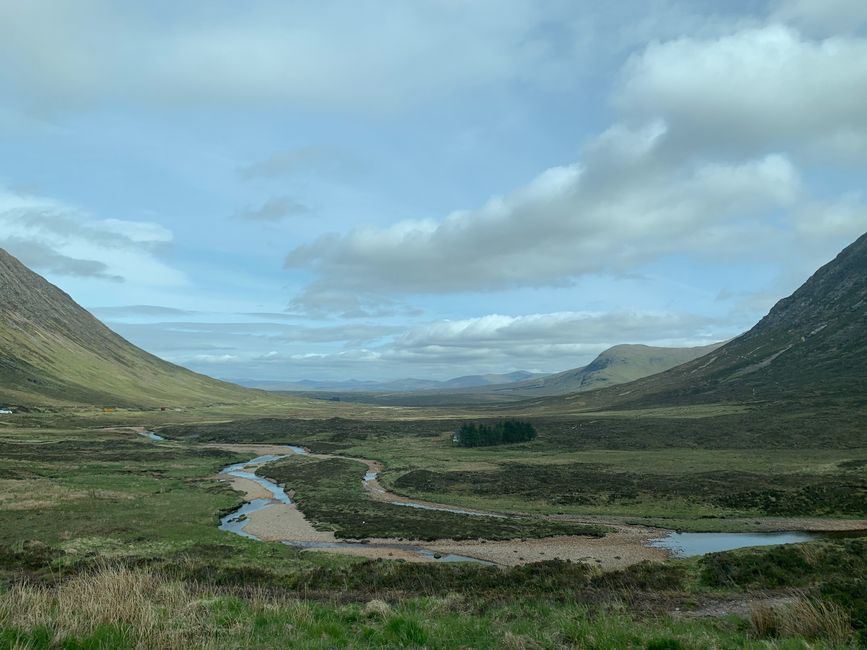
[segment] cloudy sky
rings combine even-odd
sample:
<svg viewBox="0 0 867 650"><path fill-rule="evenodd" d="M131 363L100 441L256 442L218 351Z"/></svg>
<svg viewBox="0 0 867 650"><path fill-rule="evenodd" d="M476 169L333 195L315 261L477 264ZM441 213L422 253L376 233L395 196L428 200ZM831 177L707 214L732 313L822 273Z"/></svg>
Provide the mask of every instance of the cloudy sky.
<svg viewBox="0 0 867 650"><path fill-rule="evenodd" d="M607 3L573 0L328 0L316 2L122 2L107 0L0 0L0 245L62 288L128 339L167 359L222 378L275 380L421 377L445 378L478 372L555 371L581 365L612 344L697 345L736 336L867 228L867 3L863 0L629 0Z"/></svg>

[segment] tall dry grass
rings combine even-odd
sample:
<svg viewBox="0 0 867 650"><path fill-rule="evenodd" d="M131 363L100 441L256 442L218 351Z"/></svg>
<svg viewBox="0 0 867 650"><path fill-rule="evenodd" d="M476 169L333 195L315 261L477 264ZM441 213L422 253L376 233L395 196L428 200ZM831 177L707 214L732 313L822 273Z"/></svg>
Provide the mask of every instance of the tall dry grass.
<svg viewBox="0 0 867 650"><path fill-rule="evenodd" d="M834 604L814 599L802 597L791 603L777 606L757 605L752 609L750 620L753 637L761 639L776 638L799 637L809 640L845 641L850 638L853 632L849 617L846 612Z"/></svg>
<svg viewBox="0 0 867 650"><path fill-rule="evenodd" d="M225 647L215 635L212 604L220 595L198 585L172 580L150 570L105 566L94 571L64 580L56 585L18 584L0 596L0 626L28 630L43 626L53 631L57 641L70 636L85 637L102 625L110 625L122 630L135 647L172 650L194 648L207 649ZM252 611L263 611L277 607L284 608L302 620L308 615L303 604L296 602L275 602L272 596L253 590L245 593L245 601ZM250 616L236 621L231 629L223 629L236 641L249 634Z"/></svg>

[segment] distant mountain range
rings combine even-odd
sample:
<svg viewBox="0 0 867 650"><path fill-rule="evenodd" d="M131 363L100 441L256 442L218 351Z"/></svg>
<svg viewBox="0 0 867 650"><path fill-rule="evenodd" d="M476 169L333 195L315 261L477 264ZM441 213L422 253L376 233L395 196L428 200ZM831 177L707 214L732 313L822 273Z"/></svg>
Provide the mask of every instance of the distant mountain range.
<svg viewBox="0 0 867 650"><path fill-rule="evenodd" d="M446 380L431 380L408 378L382 382L357 380L333 381L302 380L294 382L251 380L236 380L237 383L249 387L275 391L297 392L314 391L347 392L407 392L431 390L441 390L475 388L513 383L548 376L544 373L535 373L527 371L516 371L511 373L499 374L468 375Z"/></svg>
<svg viewBox="0 0 867 650"><path fill-rule="evenodd" d="M25 266L4 250L0 248L0 407L8 405L32 405L179 406L245 402L253 397L272 399L268 394L243 388L198 374L160 359L133 345L112 331L77 304L65 293Z"/></svg>
<svg viewBox="0 0 867 650"><path fill-rule="evenodd" d="M654 347L643 345L618 345L607 349L586 366L554 374L541 374L522 371L496 375L472 375L439 382L411 379L385 383L356 381L340 382L238 382L246 385L271 390L291 392L315 391L327 396L352 401L397 406L441 406L501 403L528 399L533 397L552 396L594 390L598 388L620 384L660 372L704 355L718 348L722 343L702 347L676 348Z"/></svg>

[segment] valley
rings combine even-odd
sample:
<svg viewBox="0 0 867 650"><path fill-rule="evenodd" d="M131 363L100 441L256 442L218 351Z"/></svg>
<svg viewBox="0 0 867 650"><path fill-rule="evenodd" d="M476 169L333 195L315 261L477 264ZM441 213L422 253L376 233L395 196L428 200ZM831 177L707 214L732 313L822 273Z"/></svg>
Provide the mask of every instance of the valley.
<svg viewBox="0 0 867 650"><path fill-rule="evenodd" d="M830 648L858 642L867 634L862 577L867 559L867 436L863 379L867 238L862 237L745 335L661 373L607 388L490 403L392 405L312 399L213 383L220 400L202 399L212 382L151 360L135 347L109 333L67 299L8 261L31 325L74 352L81 369L63 389L64 374L29 347L4 348L6 372L13 373L12 356L35 370L3 393L11 407L0 423L0 647L204 647L271 647L287 635L301 647L394 647L454 647L458 637L476 647L764 647L758 610L781 626L810 612L815 628L792 627L788 637ZM139 585L125 615L94 616L73 626L59 618L68 589L100 589ZM462 424L494 425L507 417L533 424L533 439L481 447L456 446L452 438ZM112 364L146 373L144 363L157 369L139 404L125 380L87 393L93 372L111 374ZM185 594L195 608L156 616L168 590ZM160 407L163 395L186 376L197 389L171 397L173 408ZM22 317L13 315L5 337L22 337ZM43 317L55 307L70 315L62 324ZM39 613L34 625L20 615L22 606ZM47 296L59 302L50 309L32 307ZM682 556L670 550L679 540L690 549ZM46 628L66 646L40 636ZM28 283L37 287L38 298L27 298Z"/></svg>

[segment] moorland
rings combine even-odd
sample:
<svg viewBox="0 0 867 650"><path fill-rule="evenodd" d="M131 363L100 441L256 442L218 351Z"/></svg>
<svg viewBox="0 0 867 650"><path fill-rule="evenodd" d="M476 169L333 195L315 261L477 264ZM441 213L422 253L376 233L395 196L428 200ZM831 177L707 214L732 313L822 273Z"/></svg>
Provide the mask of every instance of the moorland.
<svg viewBox="0 0 867 650"><path fill-rule="evenodd" d="M106 330L65 295L7 258L0 279L17 290L17 303L3 303L0 397L15 411L0 420L0 648L378 647L475 648L777 648L856 647L867 642L867 446L867 329L867 237L862 237L747 333L703 356L651 377L598 390L499 403L387 407L272 394L221 384L153 359ZM232 480L221 471L273 453L256 475L283 487L293 503L268 505L248 518L257 531L277 512L296 511L310 529L334 541L334 548L311 548L280 537L291 517L270 522L277 532L269 542L220 530L218 524L244 503L262 497L249 479ZM647 544L673 531L714 532L815 532L808 543L736 549L682 558ZM530 441L473 448L454 446L451 436L464 423L490 424L512 417L531 422L538 435ZM430 555L397 552L399 543L431 550ZM148 377L138 404L136 376ZM364 477L376 467L375 490ZM448 562L450 553L472 561Z"/></svg>

